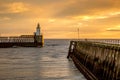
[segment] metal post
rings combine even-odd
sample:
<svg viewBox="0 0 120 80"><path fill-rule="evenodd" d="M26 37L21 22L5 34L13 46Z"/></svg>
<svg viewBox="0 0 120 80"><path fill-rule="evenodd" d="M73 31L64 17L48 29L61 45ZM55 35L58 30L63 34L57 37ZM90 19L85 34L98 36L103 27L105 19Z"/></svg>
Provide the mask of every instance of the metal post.
<svg viewBox="0 0 120 80"><path fill-rule="evenodd" d="M79 27L78 29L78 41L79 39Z"/></svg>

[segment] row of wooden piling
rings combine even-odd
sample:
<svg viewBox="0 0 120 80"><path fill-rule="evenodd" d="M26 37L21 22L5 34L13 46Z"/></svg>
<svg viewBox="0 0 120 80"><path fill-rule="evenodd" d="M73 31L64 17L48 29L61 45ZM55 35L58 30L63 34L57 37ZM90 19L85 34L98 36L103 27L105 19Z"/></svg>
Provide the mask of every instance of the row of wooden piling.
<svg viewBox="0 0 120 80"><path fill-rule="evenodd" d="M70 44L68 56L68 58L71 57L75 63L76 64L80 63L81 64L89 70L96 78L96 79L101 80L120 80L120 46L116 44L117 45L113 44L110 44L90 42L88 41L71 41ZM83 72L86 74L88 73ZM78 66L77 66L78 68L80 67Z"/></svg>

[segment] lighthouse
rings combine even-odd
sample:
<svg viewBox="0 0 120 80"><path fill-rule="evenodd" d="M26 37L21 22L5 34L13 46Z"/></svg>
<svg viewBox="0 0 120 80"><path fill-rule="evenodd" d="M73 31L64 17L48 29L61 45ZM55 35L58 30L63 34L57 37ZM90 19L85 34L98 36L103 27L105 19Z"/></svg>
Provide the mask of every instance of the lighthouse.
<svg viewBox="0 0 120 80"><path fill-rule="evenodd" d="M43 36L41 33L41 28L39 23L38 22L36 29L36 31L34 33L34 43L38 46L43 46L44 43Z"/></svg>
<svg viewBox="0 0 120 80"><path fill-rule="evenodd" d="M36 36L42 35L41 34L40 29L40 25L39 22L36 28Z"/></svg>

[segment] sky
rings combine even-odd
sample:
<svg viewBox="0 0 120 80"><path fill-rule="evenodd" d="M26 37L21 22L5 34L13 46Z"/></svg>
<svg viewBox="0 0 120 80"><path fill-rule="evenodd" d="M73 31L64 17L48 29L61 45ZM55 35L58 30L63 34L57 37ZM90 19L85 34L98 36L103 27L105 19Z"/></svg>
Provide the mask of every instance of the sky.
<svg viewBox="0 0 120 80"><path fill-rule="evenodd" d="M44 38L48 38L53 39L51 38L62 39L69 39L78 38L78 30L79 32L79 38L114 38L112 39L116 38L120 39L120 0L0 0L0 36L16 36L25 34L26 35L32 35L35 30L38 23L40 23L42 33L44 36Z"/></svg>

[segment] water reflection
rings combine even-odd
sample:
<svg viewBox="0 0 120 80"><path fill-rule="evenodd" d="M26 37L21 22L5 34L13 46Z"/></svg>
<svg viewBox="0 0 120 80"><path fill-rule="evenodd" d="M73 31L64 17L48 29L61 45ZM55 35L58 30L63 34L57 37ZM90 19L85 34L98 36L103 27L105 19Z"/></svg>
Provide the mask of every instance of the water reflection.
<svg viewBox="0 0 120 80"><path fill-rule="evenodd" d="M58 45L61 44L62 43L57 44L59 42L56 42L57 46L46 46L43 48L16 48L0 49L0 80L86 80L82 74L76 69L72 62L71 62L66 59L67 53L67 51L68 45ZM51 44L51 42L48 43Z"/></svg>

